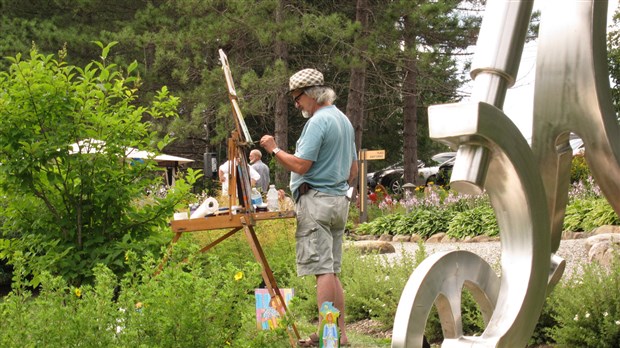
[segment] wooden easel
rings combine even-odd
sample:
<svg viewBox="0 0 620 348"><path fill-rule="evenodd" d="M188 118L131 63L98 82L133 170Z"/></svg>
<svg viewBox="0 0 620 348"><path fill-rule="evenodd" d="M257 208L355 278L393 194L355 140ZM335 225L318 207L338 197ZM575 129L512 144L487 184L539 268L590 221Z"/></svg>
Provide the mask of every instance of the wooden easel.
<svg viewBox="0 0 620 348"><path fill-rule="evenodd" d="M226 79L236 127L228 141L229 178L228 183L228 211L222 214L187 220L172 220L171 227L174 234L172 243L176 243L183 233L199 231L231 229L209 244L201 248L199 252L206 252L221 242L243 229L247 240L255 258L261 266L262 277L271 297L277 296L281 307L277 310L283 318L287 318L287 308L271 269L255 232L254 227L258 221L295 217L295 213L291 211L271 212L256 212L250 201L251 190L249 170L246 151L252 143L239 108L237 97L229 67L227 58L223 51L219 50L220 58ZM301 338L294 322L289 321L291 325L288 329L289 339L292 347L296 347L296 342ZM239 201L239 209L232 209Z"/></svg>

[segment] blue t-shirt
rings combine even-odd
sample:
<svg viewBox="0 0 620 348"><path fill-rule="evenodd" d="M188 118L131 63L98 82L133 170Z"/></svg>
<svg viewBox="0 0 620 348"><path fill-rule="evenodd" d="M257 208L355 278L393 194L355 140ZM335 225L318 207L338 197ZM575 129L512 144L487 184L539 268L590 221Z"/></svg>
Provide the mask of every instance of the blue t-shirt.
<svg viewBox="0 0 620 348"><path fill-rule="evenodd" d="M335 105L321 107L306 123L296 144L295 157L313 161L313 163L308 171L302 175L295 173L291 174L290 188L295 200L298 195L297 189L304 182L308 183L315 190L333 195L344 196L349 187L347 182L350 172L352 162L357 159L353 127L347 117Z"/></svg>

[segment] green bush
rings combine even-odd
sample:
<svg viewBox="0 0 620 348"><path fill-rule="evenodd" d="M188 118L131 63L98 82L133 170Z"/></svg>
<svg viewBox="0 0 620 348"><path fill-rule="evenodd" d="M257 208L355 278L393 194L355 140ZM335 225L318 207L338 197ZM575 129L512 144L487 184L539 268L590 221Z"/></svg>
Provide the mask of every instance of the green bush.
<svg viewBox="0 0 620 348"><path fill-rule="evenodd" d="M397 260L389 262L385 256L379 255L362 256L354 249L348 249L343 260L343 270L341 278L346 295L346 318L347 322L365 319L373 319L379 321L384 328L392 327L397 306L403 289L409 277L417 265L418 260L412 255L405 255Z"/></svg>
<svg viewBox="0 0 620 348"><path fill-rule="evenodd" d="M377 218L370 222L364 223L357 226L356 231L359 233L364 234L375 235L390 234L394 235L398 231L403 231L406 225L403 221L403 215L399 213L384 215Z"/></svg>
<svg viewBox="0 0 620 348"><path fill-rule="evenodd" d="M573 156L571 164L571 182L573 183L581 181L585 182L591 175L590 171L584 156L581 155L577 156Z"/></svg>
<svg viewBox="0 0 620 348"><path fill-rule="evenodd" d="M571 231L582 231L589 232L598 227L605 225L616 225L620 224L620 220L614 210L604 198L586 198L584 199L574 199L567 205L564 222L564 230Z"/></svg>
<svg viewBox="0 0 620 348"><path fill-rule="evenodd" d="M620 346L620 298L617 291L620 287L620 264L617 258L610 270L593 263L584 266L583 274L578 277L574 277L554 290L555 294L551 298L557 324L549 328L552 337L560 346L573 347L595 347L600 348Z"/></svg>
<svg viewBox="0 0 620 348"><path fill-rule="evenodd" d="M470 292L466 289L464 289L461 295L461 317L463 328L463 334L470 336L479 336L484 330L485 326L480 309ZM441 343L444 337L437 309L434 305L429 315L425 329L425 335L428 341L432 343Z"/></svg>
<svg viewBox="0 0 620 348"><path fill-rule="evenodd" d="M92 347L173 347L195 346L208 347L286 347L289 339L284 329L257 333L253 289L261 277L258 263L246 263L240 268L235 265L220 263L216 257L209 255L209 268L201 260L192 257L185 263L171 262L161 273L153 275L158 262L148 256L139 260L135 253L129 251L126 256L128 272L119 280L107 267L100 265L94 269L95 281L93 285L85 285L80 287L68 286L62 278L42 273L40 294L34 297L25 289L23 265L17 259L16 266L18 277L14 284L14 291L0 302L0 325L4 328L0 333L0 346L7 347L41 346L52 347L85 346ZM180 256L187 254L180 250L175 250Z"/></svg>
<svg viewBox="0 0 620 348"><path fill-rule="evenodd" d="M594 229L601 226L606 225L616 225L620 224L620 220L618 216L606 199L597 199L592 202L592 209L585 214L585 218L583 222L583 229L588 232L590 232Z"/></svg>
<svg viewBox="0 0 620 348"><path fill-rule="evenodd" d="M447 232L447 235L454 238L461 239L465 237L472 237L483 234L490 236L495 236L499 234L499 229L494 212L491 206L483 206L481 205L469 210L457 213L450 222Z"/></svg>
<svg viewBox="0 0 620 348"><path fill-rule="evenodd" d="M157 251L163 240L160 231L167 228L167 224L177 205L185 199L199 174L191 171L186 180L176 180L176 186L165 198L147 194L154 187L161 187L162 178L153 159L134 160L126 153L131 147L156 153L172 140L167 139L157 142L148 122L143 122L143 118L158 118L174 116L179 100L169 94L165 87L157 91L153 105L139 106L136 102L140 80L135 72L137 62L123 68L106 62L112 44L105 47L100 43L102 61L94 61L82 68L65 63L66 51L59 52L58 57L41 55L34 48L26 60L21 55L7 59L12 63L8 71L0 72L0 183L3 199L2 232L5 240L0 240L0 256L12 264L18 252L23 257L33 285L37 285L44 270L64 277L76 285L93 279L92 270L97 263L103 263L120 275L124 270L123 257L126 251Z"/></svg>
<svg viewBox="0 0 620 348"><path fill-rule="evenodd" d="M407 219L412 221L411 228L408 233L415 233L423 238L427 238L436 233L444 231L447 231L452 213L450 211L443 209L421 209L412 212L406 216Z"/></svg>

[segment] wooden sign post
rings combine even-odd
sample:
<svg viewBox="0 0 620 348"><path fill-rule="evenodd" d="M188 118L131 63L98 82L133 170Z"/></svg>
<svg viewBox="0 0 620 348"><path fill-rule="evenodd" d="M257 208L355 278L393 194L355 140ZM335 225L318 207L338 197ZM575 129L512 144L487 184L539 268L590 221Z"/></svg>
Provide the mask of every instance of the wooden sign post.
<svg viewBox="0 0 620 348"><path fill-rule="evenodd" d="M360 201L359 205L360 209L360 223L366 222L368 218L367 213L368 194L367 193L367 160L377 160L385 158L385 150L370 150L362 149L358 155L359 163L359 185Z"/></svg>

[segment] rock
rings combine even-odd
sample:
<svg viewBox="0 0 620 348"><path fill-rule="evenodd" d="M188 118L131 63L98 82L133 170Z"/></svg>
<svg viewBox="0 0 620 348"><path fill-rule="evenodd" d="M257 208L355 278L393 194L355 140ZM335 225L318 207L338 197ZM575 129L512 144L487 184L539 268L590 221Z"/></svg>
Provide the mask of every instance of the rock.
<svg viewBox="0 0 620 348"><path fill-rule="evenodd" d="M357 239L356 240L360 241L373 240L377 240L379 237L375 235L359 235Z"/></svg>
<svg viewBox="0 0 620 348"><path fill-rule="evenodd" d="M416 234L412 234L410 240L411 243L418 243L421 239L422 241L422 237L420 235Z"/></svg>
<svg viewBox="0 0 620 348"><path fill-rule="evenodd" d="M352 233L347 235L346 234L344 235L348 238L347 239L355 241L362 240L360 239L364 236L362 236L355 234Z"/></svg>
<svg viewBox="0 0 620 348"><path fill-rule="evenodd" d="M410 242L411 238L411 236L407 235L395 235L397 236L393 236L392 241L395 242Z"/></svg>
<svg viewBox="0 0 620 348"><path fill-rule="evenodd" d="M612 225L604 225L594 229L592 232L593 235L604 234L619 234L620 232L620 226Z"/></svg>
<svg viewBox="0 0 620 348"><path fill-rule="evenodd" d="M616 233L607 233L605 234L596 234L587 238L585 246L588 253L588 260L591 262L596 262L604 266L610 266L612 261L612 260L620 247L620 234Z"/></svg>
<svg viewBox="0 0 620 348"><path fill-rule="evenodd" d="M493 241L493 238L486 235L479 235L471 238L471 242L476 243L484 242L488 242Z"/></svg>
<svg viewBox="0 0 620 348"><path fill-rule="evenodd" d="M584 232L573 232L573 239L583 239L587 237L588 235Z"/></svg>
<svg viewBox="0 0 620 348"><path fill-rule="evenodd" d="M433 235L426 240L426 243L439 243L446 235L446 233L441 232Z"/></svg>
<svg viewBox="0 0 620 348"><path fill-rule="evenodd" d="M395 247L388 242L382 241L360 241L356 242L347 245L355 248L359 249L361 254L379 253L380 254L395 253Z"/></svg>
<svg viewBox="0 0 620 348"><path fill-rule="evenodd" d="M386 242L392 241L393 237L392 235L388 234L383 234L379 237L379 241L388 241Z"/></svg>
<svg viewBox="0 0 620 348"><path fill-rule="evenodd" d="M458 242L458 239L453 237L451 237L447 235L445 235L441 240L440 242L443 243L451 243Z"/></svg>
<svg viewBox="0 0 620 348"><path fill-rule="evenodd" d="M577 239L582 239L588 237L590 234L584 232L564 231L562 233L562 240Z"/></svg>

